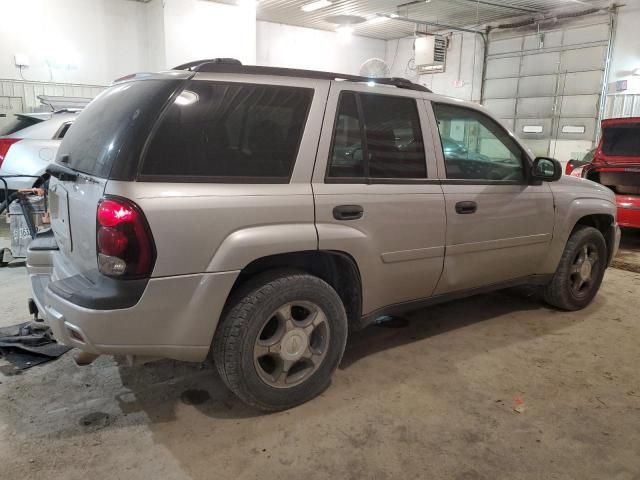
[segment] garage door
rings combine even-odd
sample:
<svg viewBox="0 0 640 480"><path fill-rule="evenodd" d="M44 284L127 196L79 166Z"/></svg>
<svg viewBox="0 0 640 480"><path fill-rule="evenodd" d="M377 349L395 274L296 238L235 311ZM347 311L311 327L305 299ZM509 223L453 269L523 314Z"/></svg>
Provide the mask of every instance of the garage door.
<svg viewBox="0 0 640 480"><path fill-rule="evenodd" d="M600 102L610 35L609 16L598 15L589 18L588 22L539 32L515 35L503 31L490 36L483 94L483 103L515 131L518 136L525 141L535 154L553 156L566 161L579 152L588 150L595 140Z"/></svg>

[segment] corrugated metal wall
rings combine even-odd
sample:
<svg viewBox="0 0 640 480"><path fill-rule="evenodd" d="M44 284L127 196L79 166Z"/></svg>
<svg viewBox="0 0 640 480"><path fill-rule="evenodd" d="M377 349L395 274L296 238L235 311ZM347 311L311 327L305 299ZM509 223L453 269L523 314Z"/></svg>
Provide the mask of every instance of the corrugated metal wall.
<svg viewBox="0 0 640 480"><path fill-rule="evenodd" d="M593 142L596 136L598 114L610 35L609 15L595 15L588 19L582 19L580 25L559 26L533 33L508 36L490 37L484 87L483 103L510 126L529 146L537 155L551 155L555 153L557 141L572 141Z"/></svg>
<svg viewBox="0 0 640 480"><path fill-rule="evenodd" d="M604 113L604 118L636 117L640 117L640 94L610 94L612 95L607 95Z"/></svg>
<svg viewBox="0 0 640 480"><path fill-rule="evenodd" d="M15 80L0 80L0 97L18 97L22 98L23 109L26 113L43 109L37 97L39 95L63 96L74 97L93 98L105 88L104 86L92 85L33 82ZM49 110L45 107L44 110Z"/></svg>

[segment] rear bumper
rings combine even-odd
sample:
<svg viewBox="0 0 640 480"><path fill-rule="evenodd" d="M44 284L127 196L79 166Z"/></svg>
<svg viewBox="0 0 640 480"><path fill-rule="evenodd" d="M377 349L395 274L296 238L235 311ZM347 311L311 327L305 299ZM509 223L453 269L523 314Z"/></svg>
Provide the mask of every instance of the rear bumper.
<svg viewBox="0 0 640 480"><path fill-rule="evenodd" d="M622 195L616 195L617 213L617 219L618 223L621 227L632 228L636 228L640 229L640 196Z"/></svg>
<svg viewBox="0 0 640 480"><path fill-rule="evenodd" d="M136 304L128 308L108 310L95 310L78 305L56 294L51 287L51 267L47 271L46 260L42 253L38 256L30 255L28 267L34 300L43 319L51 328L56 339L63 344L96 354L126 355L170 358L187 361L203 361L207 356L219 317L229 292L239 272L207 273L150 279L142 296Z"/></svg>

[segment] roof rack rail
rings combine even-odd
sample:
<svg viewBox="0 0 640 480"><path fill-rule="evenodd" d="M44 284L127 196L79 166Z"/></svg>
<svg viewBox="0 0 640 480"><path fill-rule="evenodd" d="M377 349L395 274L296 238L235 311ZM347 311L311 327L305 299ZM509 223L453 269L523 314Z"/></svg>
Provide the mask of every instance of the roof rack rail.
<svg viewBox="0 0 640 480"><path fill-rule="evenodd" d="M394 86L399 88L432 93L432 91L422 85L414 83L407 79L398 77L391 77L379 78L329 72L288 68L242 65L239 61L234 59L221 58L217 59L201 60L188 63L173 69L188 70L196 72L243 74L266 75L328 80L338 80L367 83L372 82L376 84Z"/></svg>
<svg viewBox="0 0 640 480"><path fill-rule="evenodd" d="M239 60L232 58L215 58L211 59L208 59L192 61L172 68L172 70L183 70L198 71L199 67L205 64L222 64L242 66L242 64Z"/></svg>

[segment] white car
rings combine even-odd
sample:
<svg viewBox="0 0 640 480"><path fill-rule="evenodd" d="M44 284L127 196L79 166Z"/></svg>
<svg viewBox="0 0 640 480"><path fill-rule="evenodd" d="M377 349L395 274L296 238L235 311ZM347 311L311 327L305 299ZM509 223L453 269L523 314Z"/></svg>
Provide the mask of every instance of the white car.
<svg viewBox="0 0 640 480"><path fill-rule="evenodd" d="M8 188L13 191L23 188L29 188L39 182L37 178L44 174L47 166L54 161L56 153L62 139L78 115L79 110L62 110L57 112L49 113L17 114L12 122L0 129L0 176L15 175L28 175L28 177L22 177L6 178ZM0 191L5 187L0 181ZM0 196L4 196L3 191Z"/></svg>

